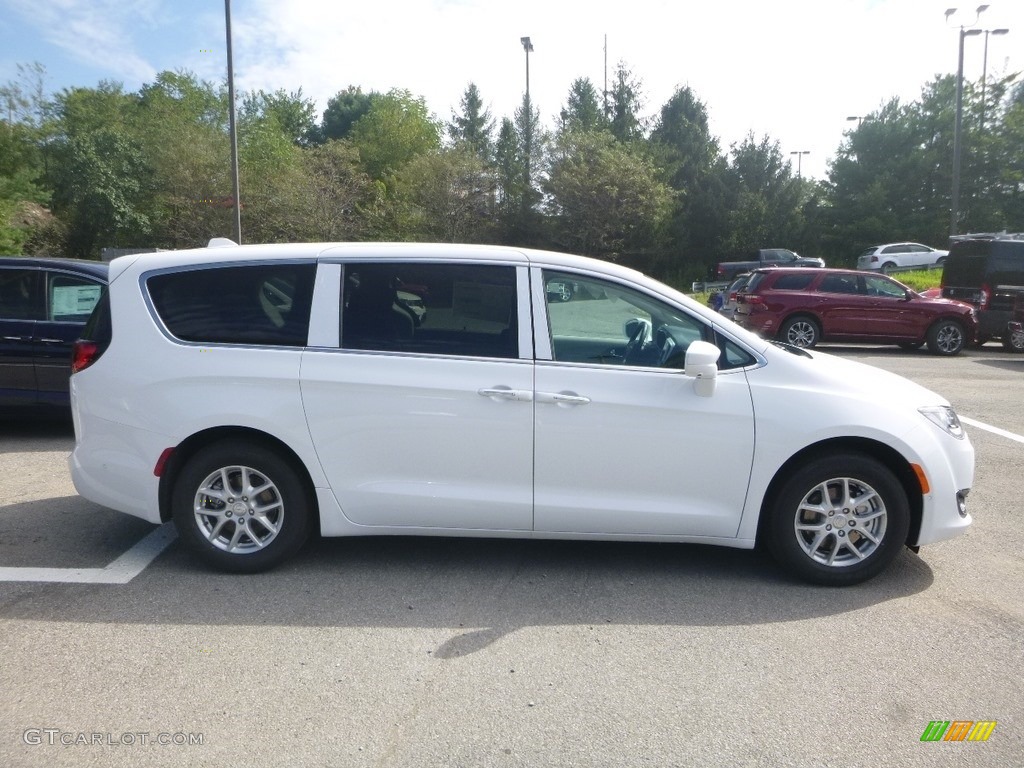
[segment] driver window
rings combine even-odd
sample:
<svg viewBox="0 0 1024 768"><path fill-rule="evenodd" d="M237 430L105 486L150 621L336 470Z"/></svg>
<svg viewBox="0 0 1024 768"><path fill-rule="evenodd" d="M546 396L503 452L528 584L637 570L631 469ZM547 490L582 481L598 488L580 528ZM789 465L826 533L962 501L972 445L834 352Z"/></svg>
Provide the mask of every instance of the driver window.
<svg viewBox="0 0 1024 768"><path fill-rule="evenodd" d="M545 270L543 274L553 356L555 361L607 365L671 368L683 369L686 348L695 340L710 340L710 330L704 323L665 303L644 293L615 283L574 274Z"/></svg>

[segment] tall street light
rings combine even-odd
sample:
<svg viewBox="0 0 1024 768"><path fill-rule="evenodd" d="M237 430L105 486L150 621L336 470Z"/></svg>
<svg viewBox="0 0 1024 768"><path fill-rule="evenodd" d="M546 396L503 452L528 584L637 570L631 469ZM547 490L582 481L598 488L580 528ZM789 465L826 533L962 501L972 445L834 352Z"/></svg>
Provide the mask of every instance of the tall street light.
<svg viewBox="0 0 1024 768"><path fill-rule="evenodd" d="M796 155L798 162L798 179L800 179L802 174L801 172L802 160L802 156L805 155L810 154L810 150L804 150L800 151L791 151L789 155Z"/></svg>
<svg viewBox="0 0 1024 768"><path fill-rule="evenodd" d="M982 30L971 28L979 19L981 14L988 9L989 5L979 5L976 10L976 16L970 25L961 25L959 32L959 44L955 115L951 200L950 227L950 236L957 235L959 210L960 174L962 147L963 76L964 40L966 36L975 36L981 34ZM946 21L957 12L957 8L950 8L945 11Z"/></svg>
<svg viewBox="0 0 1024 768"><path fill-rule="evenodd" d="M857 121L857 126L859 129L864 118L863 116L853 115L847 117L846 120L851 122L855 120Z"/></svg>
<svg viewBox="0 0 1024 768"><path fill-rule="evenodd" d="M523 36L521 40L526 59L526 86L524 135L525 155L525 180L528 191L531 184L531 172L532 136L532 105L530 100L529 77L529 57L534 48L529 36Z"/></svg>
<svg viewBox="0 0 1024 768"><path fill-rule="evenodd" d="M235 229L235 243L242 244L240 211L241 207L238 162L236 118L231 25L230 0L225 0L226 41L228 88L229 127L231 151L231 162L233 186Z"/></svg>
<svg viewBox="0 0 1024 768"><path fill-rule="evenodd" d="M1001 28L997 29L984 31L985 37L984 49L981 103L980 132L984 132L986 105L987 62L988 43L989 35L998 36L1007 34L1010 30L1006 28Z"/></svg>

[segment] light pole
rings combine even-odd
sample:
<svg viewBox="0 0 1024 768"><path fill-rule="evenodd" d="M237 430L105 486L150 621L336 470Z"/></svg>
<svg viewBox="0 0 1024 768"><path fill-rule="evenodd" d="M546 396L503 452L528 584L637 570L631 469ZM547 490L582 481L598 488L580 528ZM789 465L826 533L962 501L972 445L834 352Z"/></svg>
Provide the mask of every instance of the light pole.
<svg viewBox="0 0 1024 768"><path fill-rule="evenodd" d="M983 66L982 88L981 101L980 132L984 132L986 104L987 63L988 41L989 35L1000 36L1008 33L1010 29L1004 28L984 31L985 36Z"/></svg>
<svg viewBox="0 0 1024 768"><path fill-rule="evenodd" d="M855 120L857 121L857 127L860 127L863 120L863 116L853 115L847 117L846 120L851 122Z"/></svg>
<svg viewBox="0 0 1024 768"><path fill-rule="evenodd" d="M526 59L526 85L524 125L525 171L526 189L530 190L531 182L532 127L532 105L530 100L529 77L529 57L534 48L529 36L523 36L521 40Z"/></svg>
<svg viewBox="0 0 1024 768"><path fill-rule="evenodd" d="M525 52L526 58L526 95L529 99L529 54L534 51L530 36L526 36L521 38L521 43Z"/></svg>
<svg viewBox="0 0 1024 768"><path fill-rule="evenodd" d="M803 150L799 151L791 151L789 155L796 155L798 162L798 179L800 179L802 174L801 172L802 170L802 156L805 155L810 154L810 150Z"/></svg>
<svg viewBox="0 0 1024 768"><path fill-rule="evenodd" d="M986 5L979 5L976 10L976 19L969 25L961 25L959 32L958 64L955 111L954 142L952 176L950 227L950 236L956 235L958 228L960 178L962 146L963 77L964 43L965 37L981 34L981 29L966 28L976 24L982 13L990 6ZM945 15L947 20L958 11L955 7L946 10Z"/></svg>
<svg viewBox="0 0 1024 768"><path fill-rule="evenodd" d="M239 246L242 242L240 212L241 208L238 160L234 81L230 6L230 0L225 0L226 40L228 87L229 128L231 149L231 159L233 186L235 229L235 239Z"/></svg>

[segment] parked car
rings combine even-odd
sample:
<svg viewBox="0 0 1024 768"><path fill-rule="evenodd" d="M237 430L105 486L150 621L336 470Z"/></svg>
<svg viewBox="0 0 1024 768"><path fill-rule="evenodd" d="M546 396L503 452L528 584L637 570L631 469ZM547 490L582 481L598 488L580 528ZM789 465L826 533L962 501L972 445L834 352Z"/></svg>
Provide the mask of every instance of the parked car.
<svg viewBox="0 0 1024 768"><path fill-rule="evenodd" d="M927 268L943 265L950 252L944 250L939 250L919 243L905 242L871 246L858 255L857 270L876 270L886 274L897 269L912 268Z"/></svg>
<svg viewBox="0 0 1024 768"><path fill-rule="evenodd" d="M947 298L967 302L976 308L979 321L978 342L983 343L992 338L1000 339L1006 348L1012 349L1012 340L1007 330L1011 321L1015 301L1024 288L1024 234L1004 235L968 236L953 243L942 275L942 295Z"/></svg>
<svg viewBox="0 0 1024 768"><path fill-rule="evenodd" d="M756 271L738 297L736 320L742 326L768 338L775 338L799 347L811 348L821 341L892 343L905 348L917 348L926 343L930 351L939 355L956 355L976 337L977 323L973 308L961 302L942 299L927 299L888 276L841 269L771 269Z"/></svg>
<svg viewBox="0 0 1024 768"><path fill-rule="evenodd" d="M723 303L719 311L724 316L731 320L735 319L736 309L738 305L738 295L746 286L752 274L748 272L737 276L724 292Z"/></svg>
<svg viewBox="0 0 1024 768"><path fill-rule="evenodd" d="M1004 337L1008 350L1015 352L1024 352L1024 290L1017 297L1015 301L1012 319L1009 323Z"/></svg>
<svg viewBox="0 0 1024 768"><path fill-rule="evenodd" d="M10 256L0 258L0 409L6 413L22 413L24 409L66 411L69 405L68 382L71 366L72 343L78 337L99 297L106 281L108 264L79 260Z"/></svg>
<svg viewBox="0 0 1024 768"><path fill-rule="evenodd" d="M876 575L906 546L927 544L961 534L971 522L965 499L973 481L973 449L947 400L903 378L856 362L771 345L663 284L618 265L563 254L492 246L350 243L224 247L126 256L111 264L110 282L77 346L71 386L76 443L69 461L75 487L88 499L157 524L173 519L184 543L215 567L238 572L263 571L295 553L313 530L325 536L428 535L685 542L751 548L760 540L793 574L821 584L852 584ZM419 328L395 308L394 277L400 270L410 283L429 287L430 309ZM565 303L541 288L553 281L576 284L589 300ZM269 283L285 293L269 305L263 300Z"/></svg>
<svg viewBox="0 0 1024 768"><path fill-rule="evenodd" d="M813 257L803 257L791 250L779 248L762 248L749 254L747 260L722 262L714 266L711 271L711 279L719 281L730 281L743 272L747 272L757 268L774 266L795 267L799 266L808 267L825 267L824 259Z"/></svg>

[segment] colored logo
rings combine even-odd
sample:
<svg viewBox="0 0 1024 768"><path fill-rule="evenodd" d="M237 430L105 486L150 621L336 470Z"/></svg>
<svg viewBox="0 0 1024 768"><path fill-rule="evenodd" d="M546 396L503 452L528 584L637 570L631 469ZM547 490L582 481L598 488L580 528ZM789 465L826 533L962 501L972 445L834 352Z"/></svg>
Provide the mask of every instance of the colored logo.
<svg viewBox="0 0 1024 768"><path fill-rule="evenodd" d="M921 742L948 741L987 741L998 721L930 721L920 738Z"/></svg>

